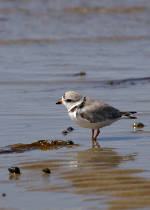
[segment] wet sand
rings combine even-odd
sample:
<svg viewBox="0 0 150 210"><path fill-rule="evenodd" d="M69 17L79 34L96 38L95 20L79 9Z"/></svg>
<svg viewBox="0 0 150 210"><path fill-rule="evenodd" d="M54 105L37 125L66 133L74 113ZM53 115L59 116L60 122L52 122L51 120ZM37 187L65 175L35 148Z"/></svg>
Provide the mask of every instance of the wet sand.
<svg viewBox="0 0 150 210"><path fill-rule="evenodd" d="M121 155L112 148L93 148L84 150L82 146L79 152L76 148L72 151L69 149L55 153L56 158L52 157L50 159L40 160L32 160L19 162L19 159L16 164L21 170L21 174L19 175L10 174L4 179L0 181L1 185L10 185L13 183L14 187L18 188L25 194L39 192L39 196L45 196L44 201L52 192L55 197L55 202L62 202L61 193L68 199L64 201L64 208L71 208L72 202L69 198L74 195L78 195L80 202L85 203L83 207L96 208L99 204L103 208L107 207L109 209L121 209L144 208L150 206L149 198L150 194L150 179L143 176L143 175L146 170L134 167L135 168L128 168L129 164L127 162L135 162L138 154L134 153L130 153L125 155ZM41 170L45 168L50 168L52 172L51 174L44 174ZM119 167L119 165L126 163L127 168ZM22 203L18 200L17 205L21 208ZM10 200L10 191L5 194ZM58 206L53 204L51 208L58 208ZM3 202L6 198L2 198ZM52 152L49 149L49 154ZM32 153L31 149L29 153ZM26 208L26 204L23 208Z"/></svg>
<svg viewBox="0 0 150 210"><path fill-rule="evenodd" d="M45 210L50 209L55 210L64 209L82 210L113 209L150 209L150 183L149 156L150 138L150 100L149 96L150 80L150 56L149 34L150 4L148 0L140 1L105 1L72 1L68 0L54 1L20 1L2 0L0 8L0 135L0 209ZM121 120L108 127L101 129L101 134L98 140L101 147L92 148L91 139L91 133L88 129L80 128L70 120L64 107L55 104L67 90L75 90L86 96L100 99L122 110L138 112L136 120ZM73 141L75 145L47 145L47 139L54 140L60 140L59 143ZM11 166L17 166L22 171L20 175L10 174L8 170ZM133 130L133 124L137 122L142 122L145 126L138 130ZM62 132L71 126L75 129L64 137ZM51 174L42 173L44 168L51 169Z"/></svg>

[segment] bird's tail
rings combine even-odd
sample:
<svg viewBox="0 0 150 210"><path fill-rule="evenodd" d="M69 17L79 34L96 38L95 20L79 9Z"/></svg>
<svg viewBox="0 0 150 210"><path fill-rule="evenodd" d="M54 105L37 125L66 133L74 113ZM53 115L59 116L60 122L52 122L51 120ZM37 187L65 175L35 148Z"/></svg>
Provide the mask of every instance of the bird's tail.
<svg viewBox="0 0 150 210"><path fill-rule="evenodd" d="M137 117L133 115L137 113L136 111L130 111L128 112L121 112L122 116L122 117L126 117L130 119L137 119Z"/></svg>

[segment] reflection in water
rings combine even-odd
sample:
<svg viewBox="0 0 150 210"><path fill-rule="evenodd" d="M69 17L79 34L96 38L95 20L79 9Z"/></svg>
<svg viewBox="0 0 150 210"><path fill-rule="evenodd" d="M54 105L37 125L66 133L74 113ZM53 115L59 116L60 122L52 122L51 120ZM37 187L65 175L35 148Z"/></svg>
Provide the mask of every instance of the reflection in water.
<svg viewBox="0 0 150 210"><path fill-rule="evenodd" d="M77 152L75 157L77 164L78 162L78 167L81 167L90 169L90 170L96 167L105 168L113 168L118 166L123 159L123 157L118 155L117 154L116 152L109 148L103 148L99 146L97 147L93 147L90 149L83 151L81 151ZM133 158L132 156L128 156L128 159L127 157L124 157L128 160L129 158Z"/></svg>
<svg viewBox="0 0 150 210"><path fill-rule="evenodd" d="M9 180L19 180L20 176L20 174L10 174L9 176Z"/></svg>
<svg viewBox="0 0 150 210"><path fill-rule="evenodd" d="M73 193L85 195L94 195L94 199L100 200L100 196L105 195L113 197L114 199L113 201L109 201L108 197L104 202L110 204L110 209L115 209L119 206L121 207L123 202L124 208L127 208L150 205L149 200L145 201L145 196L150 195L150 191L148 189L150 186L150 180L146 180L142 178L134 176L132 174L141 172L143 170L131 169L117 169L117 166L124 161L134 160L135 154L131 154L123 156L120 155L112 149L106 148L94 148L83 151L77 152L75 157L76 163L79 166L74 169L66 171L61 174L63 178L71 181L72 185L72 189ZM138 203L136 201L138 195Z"/></svg>
<svg viewBox="0 0 150 210"><path fill-rule="evenodd" d="M150 180L145 179L137 176L132 175L142 172L142 170L134 169L119 169L118 166L124 161L133 161L135 157L135 154L123 155L118 154L117 152L110 148L105 148L97 147L95 148L91 148L83 151L69 152L66 159L51 160L44 161L40 163L39 162L29 163L25 163L21 166L23 169L32 170L44 167L46 166L51 167L55 163L55 168L54 168L57 172L55 177L56 181L50 182L46 182L46 186L45 184L38 182L35 186L32 182L31 184L24 187L29 191L52 191L64 193L70 193L70 191L74 194L82 195L83 200L90 202L93 200L95 202L101 202L109 205L109 209L114 209L124 207L124 209L135 207L139 207L150 206L150 202L148 198L150 195ZM89 197L85 200L85 195Z"/></svg>

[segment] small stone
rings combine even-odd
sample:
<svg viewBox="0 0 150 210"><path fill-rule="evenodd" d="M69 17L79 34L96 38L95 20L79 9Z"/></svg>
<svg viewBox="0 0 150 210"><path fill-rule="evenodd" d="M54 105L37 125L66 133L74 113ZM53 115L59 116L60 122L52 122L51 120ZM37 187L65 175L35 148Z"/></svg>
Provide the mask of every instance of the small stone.
<svg viewBox="0 0 150 210"><path fill-rule="evenodd" d="M134 122L133 127L134 128L139 129L144 127L144 124L140 122Z"/></svg>
<svg viewBox="0 0 150 210"><path fill-rule="evenodd" d="M46 168L42 170L43 172L47 174L51 174L51 170L48 168Z"/></svg>
<svg viewBox="0 0 150 210"><path fill-rule="evenodd" d="M2 193L2 197L6 197L6 193Z"/></svg>
<svg viewBox="0 0 150 210"><path fill-rule="evenodd" d="M16 174L20 174L20 170L19 167L10 167L12 168L8 168L8 171L11 173Z"/></svg>
<svg viewBox="0 0 150 210"><path fill-rule="evenodd" d="M65 130L61 132L63 133L62 134L65 136L69 133Z"/></svg>
<svg viewBox="0 0 150 210"><path fill-rule="evenodd" d="M74 143L72 140L68 140L67 142L69 145L73 145Z"/></svg>
<svg viewBox="0 0 150 210"><path fill-rule="evenodd" d="M75 75L73 76L85 76L86 74L86 72L82 71L78 73L73 74Z"/></svg>
<svg viewBox="0 0 150 210"><path fill-rule="evenodd" d="M109 81L110 86L111 85L114 85L114 81Z"/></svg>
<svg viewBox="0 0 150 210"><path fill-rule="evenodd" d="M67 130L69 132L71 132L75 129L72 127L68 127Z"/></svg>

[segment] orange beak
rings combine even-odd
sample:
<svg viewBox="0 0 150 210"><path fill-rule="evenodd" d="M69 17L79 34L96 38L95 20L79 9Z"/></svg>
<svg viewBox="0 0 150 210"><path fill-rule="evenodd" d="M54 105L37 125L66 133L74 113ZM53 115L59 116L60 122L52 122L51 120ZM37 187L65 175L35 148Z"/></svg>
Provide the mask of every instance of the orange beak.
<svg viewBox="0 0 150 210"><path fill-rule="evenodd" d="M61 99L60 101L56 102L56 104L63 104L63 101Z"/></svg>

